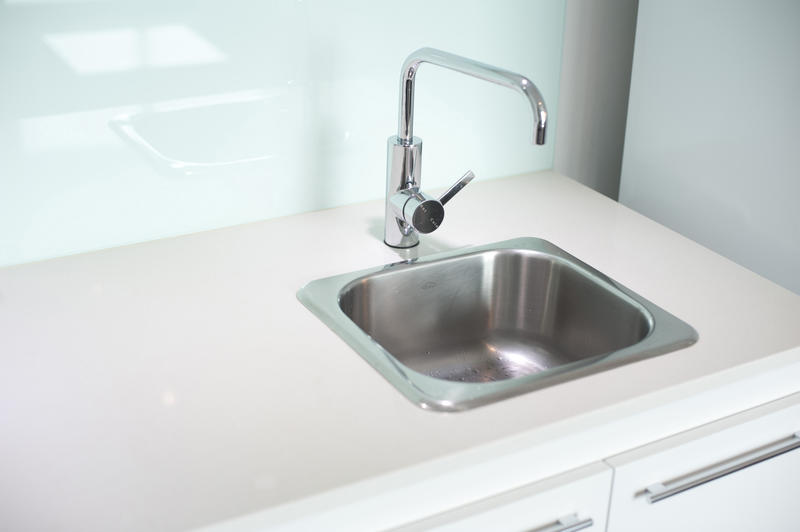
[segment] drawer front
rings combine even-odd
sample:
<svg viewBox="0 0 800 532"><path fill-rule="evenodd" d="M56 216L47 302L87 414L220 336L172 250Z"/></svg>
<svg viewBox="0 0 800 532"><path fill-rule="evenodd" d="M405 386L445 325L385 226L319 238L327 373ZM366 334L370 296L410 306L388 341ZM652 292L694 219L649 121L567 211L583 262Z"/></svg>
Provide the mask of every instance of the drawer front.
<svg viewBox="0 0 800 532"><path fill-rule="evenodd" d="M683 530L742 531L764 530L795 532L800 529L800 393L619 455L606 460L615 469L608 528L609 532L646 531L652 532Z"/></svg>
<svg viewBox="0 0 800 532"><path fill-rule="evenodd" d="M487 532L571 532L582 530L589 532L605 530L612 475L612 470L605 464L595 463L489 498L397 528L394 532L430 531L445 532Z"/></svg>

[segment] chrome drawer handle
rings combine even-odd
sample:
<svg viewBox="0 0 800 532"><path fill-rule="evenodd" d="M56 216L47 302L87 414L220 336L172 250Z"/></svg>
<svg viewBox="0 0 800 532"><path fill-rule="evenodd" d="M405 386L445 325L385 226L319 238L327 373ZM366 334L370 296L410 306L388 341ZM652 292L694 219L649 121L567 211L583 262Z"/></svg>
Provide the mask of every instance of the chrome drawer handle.
<svg viewBox="0 0 800 532"><path fill-rule="evenodd" d="M590 517L584 520L579 520L577 514L572 514L561 518L554 522L537 528L529 530L525 532L575 532L589 527L593 525L593 521Z"/></svg>
<svg viewBox="0 0 800 532"><path fill-rule="evenodd" d="M726 475L733 473L800 447L800 431L788 437L705 468L662 483L658 483L647 487L643 492L651 504L711 481L718 479Z"/></svg>

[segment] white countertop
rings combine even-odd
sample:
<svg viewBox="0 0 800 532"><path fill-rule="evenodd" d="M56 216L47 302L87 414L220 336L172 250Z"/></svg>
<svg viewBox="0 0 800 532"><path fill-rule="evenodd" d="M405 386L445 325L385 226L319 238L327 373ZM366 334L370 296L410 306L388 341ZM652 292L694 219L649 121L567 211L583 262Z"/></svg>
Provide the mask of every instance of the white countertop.
<svg viewBox="0 0 800 532"><path fill-rule="evenodd" d="M478 476L529 449L559 444L559 457L465 489L461 497L479 497L505 486L556 473L793 391L800 361L800 297L575 182L549 171L519 177L475 182L448 206L446 223L407 256L381 244L383 200L13 267L0 269L0 518L14 530L176 530L206 525L256 511L255 515L222 526L237 530L286 523L311 512L344 507L368 495L377 497L435 478L454 480L457 471ZM422 255L522 236L544 237L692 325L699 332L700 342L686 349L462 413L433 413L415 407L295 299L295 292L310 280ZM420 513L451 502L445 499L415 506ZM576 435L595 431L593 445L581 444Z"/></svg>

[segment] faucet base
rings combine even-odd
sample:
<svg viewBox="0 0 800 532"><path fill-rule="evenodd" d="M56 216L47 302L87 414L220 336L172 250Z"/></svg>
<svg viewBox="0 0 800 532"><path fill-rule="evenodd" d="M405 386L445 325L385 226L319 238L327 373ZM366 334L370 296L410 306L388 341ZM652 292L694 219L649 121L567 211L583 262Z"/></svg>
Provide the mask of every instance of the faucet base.
<svg viewBox="0 0 800 532"><path fill-rule="evenodd" d="M389 247L396 249L410 249L419 245L419 240L420 239L416 238L416 242L409 245L398 245L398 246L390 244L384 240L384 244L388 246Z"/></svg>

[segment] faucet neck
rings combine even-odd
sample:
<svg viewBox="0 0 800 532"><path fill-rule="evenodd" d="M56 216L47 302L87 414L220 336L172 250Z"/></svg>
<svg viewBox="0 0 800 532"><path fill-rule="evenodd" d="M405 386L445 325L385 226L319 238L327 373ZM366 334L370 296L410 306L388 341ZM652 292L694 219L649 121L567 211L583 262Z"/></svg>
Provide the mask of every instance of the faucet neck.
<svg viewBox="0 0 800 532"><path fill-rule="evenodd" d="M400 144L407 146L413 144L413 127L415 76L421 64L427 62L513 89L526 97L532 110L534 123L533 140L534 144L544 144L547 114L543 98L537 87L527 78L521 75L463 57L432 48L421 48L409 55L403 65L401 71L398 128L397 138Z"/></svg>

